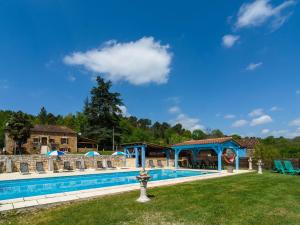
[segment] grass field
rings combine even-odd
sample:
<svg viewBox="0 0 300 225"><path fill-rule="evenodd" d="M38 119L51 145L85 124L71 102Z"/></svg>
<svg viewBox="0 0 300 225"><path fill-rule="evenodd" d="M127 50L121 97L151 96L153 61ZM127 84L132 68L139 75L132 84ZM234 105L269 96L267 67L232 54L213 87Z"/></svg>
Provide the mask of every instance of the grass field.
<svg viewBox="0 0 300 225"><path fill-rule="evenodd" d="M169 225L173 224L177 225L181 224L230 225L240 224L265 225L272 225L276 224L285 225L295 225L300 224L300 176L294 176L266 173L259 175L252 173L210 180L205 180L171 186L162 187L150 189L148 193L153 201L143 204L134 201L139 196L137 191L80 202L70 203L64 205L52 207L49 209L36 209L31 212L11 212L5 215L1 215L0 224L44 224L59 225L68 224L72 225L77 224L88 225L99 224L103 225L114 224L154 225L165 224Z"/></svg>

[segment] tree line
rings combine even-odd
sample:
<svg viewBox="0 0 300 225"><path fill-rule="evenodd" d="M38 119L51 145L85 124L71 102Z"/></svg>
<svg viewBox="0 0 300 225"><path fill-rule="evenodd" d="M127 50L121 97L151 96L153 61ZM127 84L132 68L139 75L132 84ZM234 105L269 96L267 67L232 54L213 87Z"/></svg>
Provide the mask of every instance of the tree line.
<svg viewBox="0 0 300 225"><path fill-rule="evenodd" d="M113 135L115 142L115 146L126 143L141 141L149 142L162 145L168 145L192 139L196 140L210 138L224 137L223 132L218 129L208 130L203 131L199 129L192 131L186 129L180 124L172 125L166 122L153 122L149 119L145 118L138 118L134 116L127 116L123 115L120 106L124 105L122 98L120 93L111 91L112 83L98 76L96 80L97 84L91 89L89 97L84 102L82 111L74 114L70 113L66 115L56 115L49 112L43 106L37 116L21 112L16 112L5 110L0 110L0 148L4 146L4 129L8 129L17 140L19 135L23 136L18 144L22 145L26 136L26 126L28 131L34 124L62 125L72 129L82 136L96 140L101 149L111 150L113 145ZM292 139L269 137L261 141L266 145L275 146L280 155L298 155L300 158L300 137ZM25 127L20 134L20 122ZM232 135L237 139L242 138L237 135Z"/></svg>

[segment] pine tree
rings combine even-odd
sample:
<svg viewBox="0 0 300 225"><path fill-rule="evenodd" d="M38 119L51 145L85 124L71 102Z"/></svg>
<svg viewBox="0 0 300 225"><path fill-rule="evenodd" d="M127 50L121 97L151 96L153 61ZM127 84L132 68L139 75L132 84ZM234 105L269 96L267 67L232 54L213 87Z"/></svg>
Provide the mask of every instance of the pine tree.
<svg viewBox="0 0 300 225"><path fill-rule="evenodd" d="M6 129L9 135L15 142L17 146L17 149L20 154L22 154L22 145L27 142L27 140L30 136L30 129L33 127L30 120L27 115L20 111L16 113L13 113L9 120L8 121L6 127Z"/></svg>
<svg viewBox="0 0 300 225"><path fill-rule="evenodd" d="M47 124L48 120L47 122L47 115L48 115L46 110L45 107L42 107L39 114L38 115L38 119L40 124L44 125Z"/></svg>
<svg viewBox="0 0 300 225"><path fill-rule="evenodd" d="M119 123L121 115L121 111L119 106L124 105L120 97L120 93L110 91L112 85L111 81L106 81L102 78L98 76L96 80L98 85L91 89L91 96L85 101L84 112L87 122L86 126L84 130L84 134L88 137L96 140L101 148L107 148L112 146L112 142L113 128L115 135L115 139L118 143L120 139L120 130Z"/></svg>

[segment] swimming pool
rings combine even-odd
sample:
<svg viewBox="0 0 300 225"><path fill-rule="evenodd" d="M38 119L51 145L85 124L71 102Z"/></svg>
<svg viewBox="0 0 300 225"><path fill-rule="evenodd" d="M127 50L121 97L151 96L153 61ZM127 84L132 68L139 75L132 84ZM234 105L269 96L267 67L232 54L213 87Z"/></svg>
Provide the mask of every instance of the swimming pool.
<svg viewBox="0 0 300 225"><path fill-rule="evenodd" d="M16 198L29 197L33 196L50 194L74 191L105 187L137 183L136 176L140 173L137 171L132 171L128 172L118 172L94 174L87 175L65 176L45 178L24 179L18 180L14 180L0 181L0 200L4 200ZM185 177L196 176L207 174L207 172L182 170L159 169L149 171L149 175L151 176L151 181L179 178Z"/></svg>

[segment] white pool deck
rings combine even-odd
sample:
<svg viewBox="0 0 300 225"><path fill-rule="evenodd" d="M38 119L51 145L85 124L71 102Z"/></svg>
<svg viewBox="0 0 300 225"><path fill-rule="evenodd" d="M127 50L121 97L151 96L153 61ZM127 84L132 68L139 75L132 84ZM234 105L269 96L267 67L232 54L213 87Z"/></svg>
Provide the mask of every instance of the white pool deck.
<svg viewBox="0 0 300 225"><path fill-rule="evenodd" d="M36 196L3 200L0 201L0 212L16 209L24 208L29 207L34 207L48 204L59 203L68 201L83 200L81 199L94 198L100 196L113 194L137 190L140 188L138 183L134 184L122 185L117 186L98 188L75 191L44 195L40 195ZM27 175L22 175L18 173L12 173L0 174L0 181L5 180L27 179L52 177L67 176L85 175L92 174L96 174L118 172L137 171L137 169L121 169L98 171L88 169L84 171L65 172L55 173L50 172L43 174L38 174L34 173ZM198 180L203 180L236 175L251 172L247 170L240 170L237 172L232 173L228 173L224 171L219 172L215 170L209 170L209 172L216 172L218 173L207 174L196 176L163 180L149 182L147 187L154 187L161 186L170 185ZM205 170L199 170L202 171L207 171Z"/></svg>

